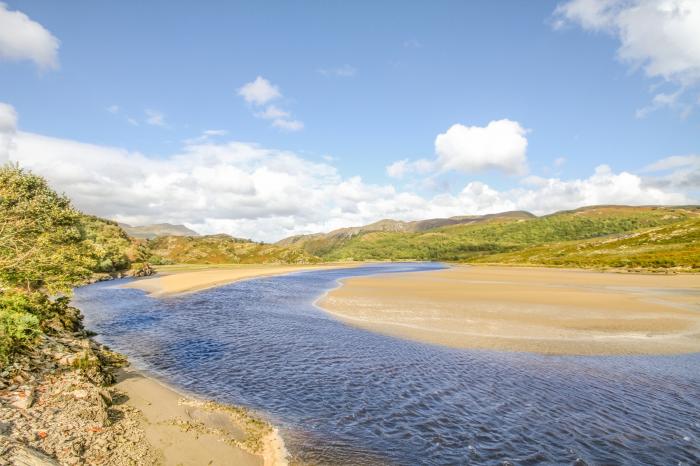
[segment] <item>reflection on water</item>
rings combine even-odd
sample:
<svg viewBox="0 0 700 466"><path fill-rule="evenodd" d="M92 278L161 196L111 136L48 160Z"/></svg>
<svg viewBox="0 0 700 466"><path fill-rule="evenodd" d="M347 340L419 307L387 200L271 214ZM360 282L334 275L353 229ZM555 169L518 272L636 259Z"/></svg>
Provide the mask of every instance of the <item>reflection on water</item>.
<svg viewBox="0 0 700 466"><path fill-rule="evenodd" d="M129 356L135 365L193 393L219 401L245 405L267 414L280 428L290 451L298 460L326 464L490 464L507 461L517 464L575 463L602 464L700 464L700 355L651 357L570 357L455 350L395 339L346 326L312 305L313 300L326 290L335 287L337 279L357 275L437 268L437 264L389 264L344 270L308 272L281 277L257 279L184 296L158 300L147 297L140 291L115 288L112 284L96 284L77 290L75 302L85 313L88 327L100 333L98 339Z"/></svg>

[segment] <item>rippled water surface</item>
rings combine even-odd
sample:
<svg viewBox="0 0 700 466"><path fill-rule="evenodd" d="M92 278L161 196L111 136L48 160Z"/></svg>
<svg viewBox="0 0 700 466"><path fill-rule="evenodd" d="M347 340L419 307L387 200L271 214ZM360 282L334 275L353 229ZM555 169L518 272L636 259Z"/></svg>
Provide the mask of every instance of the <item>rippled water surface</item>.
<svg viewBox="0 0 700 466"><path fill-rule="evenodd" d="M298 273L286 276L252 280L174 298L151 299L139 291L116 288L113 283L91 285L77 290L75 301L85 314L88 327L100 333L99 340L128 355L137 367L146 369L173 385L218 401L241 404L261 411L280 427L289 450L296 458L316 464L492 464L507 461L517 464L572 464L579 460L591 464L700 464L700 355L651 357L548 357L536 355L455 350L400 340L349 327L313 306L314 299L335 285L338 278L381 272L393 272L439 268L438 264L389 264L355 269Z"/></svg>

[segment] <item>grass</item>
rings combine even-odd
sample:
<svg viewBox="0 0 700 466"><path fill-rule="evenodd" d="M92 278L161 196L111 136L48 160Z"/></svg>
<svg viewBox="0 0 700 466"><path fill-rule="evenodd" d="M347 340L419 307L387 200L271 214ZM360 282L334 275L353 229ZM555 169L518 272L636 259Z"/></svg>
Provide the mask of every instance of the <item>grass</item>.
<svg viewBox="0 0 700 466"><path fill-rule="evenodd" d="M259 243L233 238L226 235L214 235L198 237L179 237L173 236L159 237L147 242L151 255L150 261L156 265L183 264L293 264L306 264L320 261L317 257L297 247L288 247Z"/></svg>
<svg viewBox="0 0 700 466"><path fill-rule="evenodd" d="M326 260L437 260L459 262L476 262L553 265L583 267L678 267L693 268L700 263L697 253L696 227L700 219L698 208L598 206L529 219L497 218L482 223L442 227L419 233L393 232L370 232L357 235L332 248L321 257Z"/></svg>

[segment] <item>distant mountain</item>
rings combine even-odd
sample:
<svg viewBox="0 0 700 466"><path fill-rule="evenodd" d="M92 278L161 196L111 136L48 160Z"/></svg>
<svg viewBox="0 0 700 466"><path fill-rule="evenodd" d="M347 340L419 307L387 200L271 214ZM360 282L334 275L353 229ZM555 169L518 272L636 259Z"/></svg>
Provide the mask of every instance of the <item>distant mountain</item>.
<svg viewBox="0 0 700 466"><path fill-rule="evenodd" d="M152 239L159 236L200 236L196 231L190 229L183 225L176 225L167 223L139 226L133 226L121 223L119 225L131 237L139 239Z"/></svg>

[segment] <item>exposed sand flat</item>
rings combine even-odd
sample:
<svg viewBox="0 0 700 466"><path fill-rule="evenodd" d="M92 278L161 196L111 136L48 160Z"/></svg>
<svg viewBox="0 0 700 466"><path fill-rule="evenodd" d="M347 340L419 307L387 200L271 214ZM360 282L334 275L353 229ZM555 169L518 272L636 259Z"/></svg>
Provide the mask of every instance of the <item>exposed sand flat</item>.
<svg viewBox="0 0 700 466"><path fill-rule="evenodd" d="M119 382L114 386L128 397L127 403L141 411L144 416L143 426L147 439L163 459L165 465L234 465L247 466L251 465L274 466L287 464L284 445L276 430L261 429L262 424L257 421L249 422L252 418L238 410L193 400L186 397L135 370L125 369L119 375ZM259 451L253 452L249 445L257 444Z"/></svg>
<svg viewBox="0 0 700 466"><path fill-rule="evenodd" d="M349 264L301 265L254 265L247 265L215 266L202 269L198 267L194 270L190 267L164 267L165 273L160 272L154 277L134 281L122 286L129 288L135 288L143 290L152 295L158 297L196 291L223 285L246 279L279 275L296 272L305 271L352 267L357 265Z"/></svg>
<svg viewBox="0 0 700 466"><path fill-rule="evenodd" d="M602 355L623 354L670 354L700 352L700 275L642 275L539 268L523 268L484 266L458 266L446 270L352 278L344 280L341 287L330 292L317 302L320 306L347 323L389 335L458 348L488 349L558 354Z"/></svg>

